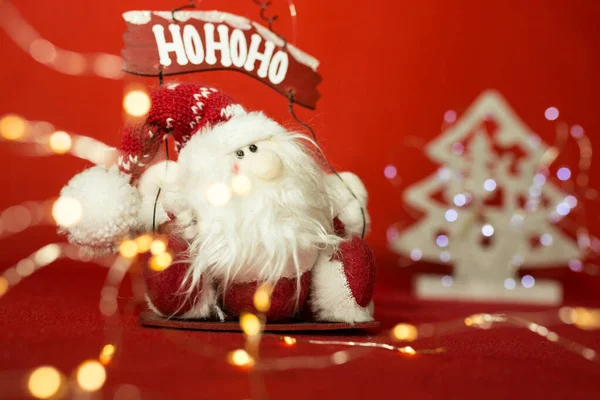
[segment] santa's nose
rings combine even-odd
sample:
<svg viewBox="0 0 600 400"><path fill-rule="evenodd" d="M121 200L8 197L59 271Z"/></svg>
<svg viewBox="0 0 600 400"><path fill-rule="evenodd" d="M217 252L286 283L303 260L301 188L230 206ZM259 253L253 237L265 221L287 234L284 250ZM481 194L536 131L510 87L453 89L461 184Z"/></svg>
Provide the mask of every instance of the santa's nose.
<svg viewBox="0 0 600 400"><path fill-rule="evenodd" d="M261 179L266 180L271 180L277 178L281 173L283 166L281 159L278 155L270 151L262 151L250 157L250 170L252 174Z"/></svg>

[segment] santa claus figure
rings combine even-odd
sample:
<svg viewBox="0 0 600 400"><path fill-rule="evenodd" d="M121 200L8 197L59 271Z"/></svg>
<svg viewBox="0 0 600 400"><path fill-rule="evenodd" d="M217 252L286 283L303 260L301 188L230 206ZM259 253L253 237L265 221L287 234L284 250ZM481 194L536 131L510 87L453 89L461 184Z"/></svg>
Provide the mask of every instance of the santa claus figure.
<svg viewBox="0 0 600 400"><path fill-rule="evenodd" d="M253 310L253 296L258 285L268 284L272 289L267 322L302 318L319 321L355 323L372 320L375 267L371 251L361 238L370 224L366 209L367 193L360 180L351 173L327 174L314 158L316 144L307 136L289 131L260 112L250 112L216 89L188 84L173 84L151 92L151 108L143 124L124 127L117 166L109 169L97 166L78 174L63 189L60 195L76 199L82 205L83 217L76 225L62 228L71 242L103 252L116 251L122 240L155 230L168 234L168 250L174 259L169 268L158 270L148 267L150 255L142 255L148 307L156 313L169 318L195 319L237 317L241 312ZM167 137L173 137L178 161L153 161Z"/></svg>

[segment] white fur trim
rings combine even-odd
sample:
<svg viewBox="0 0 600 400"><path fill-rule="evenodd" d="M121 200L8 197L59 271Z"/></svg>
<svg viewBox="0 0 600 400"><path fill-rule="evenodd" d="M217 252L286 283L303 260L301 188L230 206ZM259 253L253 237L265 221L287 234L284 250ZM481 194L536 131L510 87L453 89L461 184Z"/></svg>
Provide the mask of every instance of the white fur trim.
<svg viewBox="0 0 600 400"><path fill-rule="evenodd" d="M359 306L353 296L344 272L343 265L340 261L331 261L331 252L323 251L311 273L311 293L310 304L316 319L320 321L353 323L371 321L373 320L373 309L374 307L372 302L366 307Z"/></svg>
<svg viewBox="0 0 600 400"><path fill-rule="evenodd" d="M350 172L341 172L338 176L334 174L328 175L325 179L327 191L334 206L334 214L344 223L347 233L353 235L361 235L363 228L363 219L361 207L364 209L366 223L365 232L368 232L370 228L370 217L367 211L368 194L364 185L358 176ZM352 193L357 197L355 198Z"/></svg>
<svg viewBox="0 0 600 400"><path fill-rule="evenodd" d="M82 210L81 219L74 225L67 227L60 227L60 232L66 232L70 242L80 245L87 246L105 251L114 251L120 239L128 236L138 228L137 214L141 201L140 193L129 184L130 176L121 172L115 167L108 170L99 166L95 166L74 176L61 191L61 196L73 198L80 203Z"/></svg>

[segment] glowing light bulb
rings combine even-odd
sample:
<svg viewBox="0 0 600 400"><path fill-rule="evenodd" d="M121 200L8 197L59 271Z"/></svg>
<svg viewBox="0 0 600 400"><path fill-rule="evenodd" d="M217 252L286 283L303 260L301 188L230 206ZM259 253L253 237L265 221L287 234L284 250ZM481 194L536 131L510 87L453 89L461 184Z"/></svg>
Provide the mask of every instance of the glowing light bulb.
<svg viewBox="0 0 600 400"><path fill-rule="evenodd" d="M255 336L261 333L261 325L260 321L257 316L251 313L243 313L240 318L240 325L245 334L249 336Z"/></svg>
<svg viewBox="0 0 600 400"><path fill-rule="evenodd" d="M69 197L59 197L54 203L52 209L52 214L57 224L62 227L69 227L75 225L81 220L82 214L82 208L81 204L77 199Z"/></svg>
<svg viewBox="0 0 600 400"><path fill-rule="evenodd" d="M150 250L153 255L157 255L165 252L167 248L167 246L166 242L160 239L156 239L151 243Z"/></svg>
<svg viewBox="0 0 600 400"><path fill-rule="evenodd" d="M126 258L132 258L136 256L138 252L137 246L134 240L126 240L120 243L119 249L120 255Z"/></svg>
<svg viewBox="0 0 600 400"><path fill-rule="evenodd" d="M229 363L238 366L251 366L255 363L253 359L245 350L239 349L229 353L228 358Z"/></svg>
<svg viewBox="0 0 600 400"><path fill-rule="evenodd" d="M231 191L227 185L223 183L218 183L210 186L207 191L206 194L208 201L214 206L218 207L223 206L228 203L231 198Z"/></svg>
<svg viewBox="0 0 600 400"><path fill-rule="evenodd" d="M251 181L248 177L244 175L238 174L233 177L231 184L231 189L233 193L239 196L245 196L251 191L252 185Z"/></svg>
<svg viewBox="0 0 600 400"><path fill-rule="evenodd" d="M54 367L48 366L43 366L34 370L29 377L27 386L31 395L39 399L47 399L53 397L59 390L61 386L61 381L62 381L60 373Z"/></svg>
<svg viewBox="0 0 600 400"><path fill-rule="evenodd" d="M126 112L130 115L136 117L140 117L145 115L149 112L151 105L151 100L149 96L145 91L139 90L132 90L127 93L124 97L123 102L123 107Z"/></svg>
<svg viewBox="0 0 600 400"><path fill-rule="evenodd" d="M82 389L86 391L95 391L99 389L104 385L106 378L106 373L105 369L98 361L94 360L89 360L81 364L78 369L76 375L77 382Z"/></svg>
<svg viewBox="0 0 600 400"><path fill-rule="evenodd" d="M100 354L99 359L100 363L104 364L102 365L107 365L111 360L116 350L116 347L112 344L108 344L103 347L103 348Z"/></svg>
<svg viewBox="0 0 600 400"><path fill-rule="evenodd" d="M404 347L399 349L400 352L405 354L414 355L416 354L416 351L410 346L406 346Z"/></svg>
<svg viewBox="0 0 600 400"><path fill-rule="evenodd" d="M159 272L164 270L169 267L172 263L173 259L172 255L168 252L163 252L152 257L149 264L151 269Z"/></svg>
<svg viewBox="0 0 600 400"><path fill-rule="evenodd" d="M71 136L67 133L63 131L55 131L49 138L49 145L52 151L58 154L63 154L68 153L72 146L72 141Z"/></svg>
<svg viewBox="0 0 600 400"><path fill-rule="evenodd" d="M139 254L145 253L149 251L153 242L153 240L152 236L148 235L140 235L142 236L138 236L135 240L135 243L137 247L137 250Z"/></svg>
<svg viewBox="0 0 600 400"><path fill-rule="evenodd" d="M255 292L253 298L254 307L258 311L263 313L268 311L271 304L271 300L272 286L268 284L262 284Z"/></svg>
<svg viewBox="0 0 600 400"><path fill-rule="evenodd" d="M285 336L284 335L283 340L288 346L293 346L298 341L294 338L289 336Z"/></svg>
<svg viewBox="0 0 600 400"><path fill-rule="evenodd" d="M18 140L22 138L25 134L27 130L28 126L28 122L20 116L12 114L3 116L0 120L0 136L7 140Z"/></svg>
<svg viewBox="0 0 600 400"><path fill-rule="evenodd" d="M397 340L404 341L413 341L417 338L418 334L418 330L414 325L401 323L396 325L392 330L392 337Z"/></svg>

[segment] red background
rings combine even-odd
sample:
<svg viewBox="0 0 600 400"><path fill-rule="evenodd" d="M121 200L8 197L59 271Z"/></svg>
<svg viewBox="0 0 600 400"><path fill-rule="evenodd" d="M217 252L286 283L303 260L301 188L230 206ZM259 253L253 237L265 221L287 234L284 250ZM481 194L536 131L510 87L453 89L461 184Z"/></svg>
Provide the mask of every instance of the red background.
<svg viewBox="0 0 600 400"><path fill-rule="evenodd" d="M386 230L392 224L410 219L400 204L402 188L431 174L436 168L419 149L403 145L403 137L414 136L427 142L439 134L444 111L452 109L461 114L484 89L495 88L502 93L524 121L547 143L554 142L555 124L544 119L544 110L551 105L560 109L560 120L583 126L597 149L599 144L600 43L599 30L600 2L587 0L540 0L492 2L428 0L424 1L375 1L371 2L297 1L297 45L321 60L322 96L316 112L301 110L297 113L315 128L321 144L334 167L361 175L369 190L373 232L369 238L378 260L380 309L378 317L384 321L441 319L487 308L404 303L400 293L409 287L408 273L397 268L397 256L387 251ZM370 371L346 369L355 378L349 394L365 393L378 376L387 376L382 391L402 391L403 385L394 378L404 376L411 382L406 391L426 397L430 386L447 388L451 395L481 393L491 385L499 396L529 385L525 378L514 378L533 371L530 395L541 389L551 397L577 386L581 397L597 386L598 371L583 361L559 351L525 332L510 338L495 332L482 335L464 335L448 342L462 356L437 362L427 359L386 372L377 367L379 358L369 358ZM42 362L56 363L68 371L83 357L93 356L101 341L101 322L96 307L104 271L62 262L19 285L2 300L4 343L36 353L4 353L4 367L32 368ZM60 129L88 135L112 145L116 144L123 114L121 101L125 82L86 76L74 77L60 74L36 62L0 32L1 79L0 114L15 113L29 119L48 120ZM120 53L125 26L119 14L129 9L171 9L181 2L155 0L98 2L32 0L18 3L19 10L41 35L60 47L74 51ZM0 210L26 200L42 200L55 196L70 177L87 166L85 162L66 156L26 158L19 154L20 146L3 143L0 150L2 192ZM290 122L285 98L258 82L238 73L212 72L184 78L218 85L250 109L262 109L280 122ZM48 242L59 240L52 227L39 227L0 241L0 268L6 268ZM577 277L569 271L560 274L567 284L567 297L583 305L597 303L597 278ZM258 20L258 7L250 1L206 1L202 8L226 10ZM281 15L274 28L283 35L293 34L286 1L279 0L267 13ZM156 382L135 372L144 359L140 352L137 364L125 364L120 373L129 378L118 382L143 380L152 387ZM176 358L174 353L159 372L196 362L189 355ZM139 331L135 339L156 347L162 343L156 332ZM174 382L173 390L180 395L194 378L190 370ZM575 147L570 146L559 158L556 165L573 165L576 161ZM592 230L598 232L597 202L587 202ZM392 184L382 173L387 164L397 165L400 177ZM68 354L53 349L53 342L81 346ZM349 381L343 366L331 377L347 385ZM567 330L592 346L598 337ZM243 382L244 377L220 364L218 368L229 371L231 382ZM336 388L322 381L322 394L334 395ZM67 323L82 334L60 334ZM592 166L591 187L599 188L599 178ZM237 399L247 395L245 386L234 389ZM382 355L390 369L397 355ZM459 369L471 378L460 384ZM286 385L272 379L281 394ZM35 333L41 330L50 335L47 340ZM282 382L293 382L291 375L283 375ZM306 379L317 379L318 373L307 373ZM560 378L550 382L545 378L554 374ZM214 389L207 398L213 398L220 392ZM511 379L513 387L505 385L503 379ZM158 349L163 358L170 350ZM214 335L206 340L223 341ZM24 315L15 312L30 307ZM141 80L154 85L156 80ZM221 386L228 380L216 381Z"/></svg>

